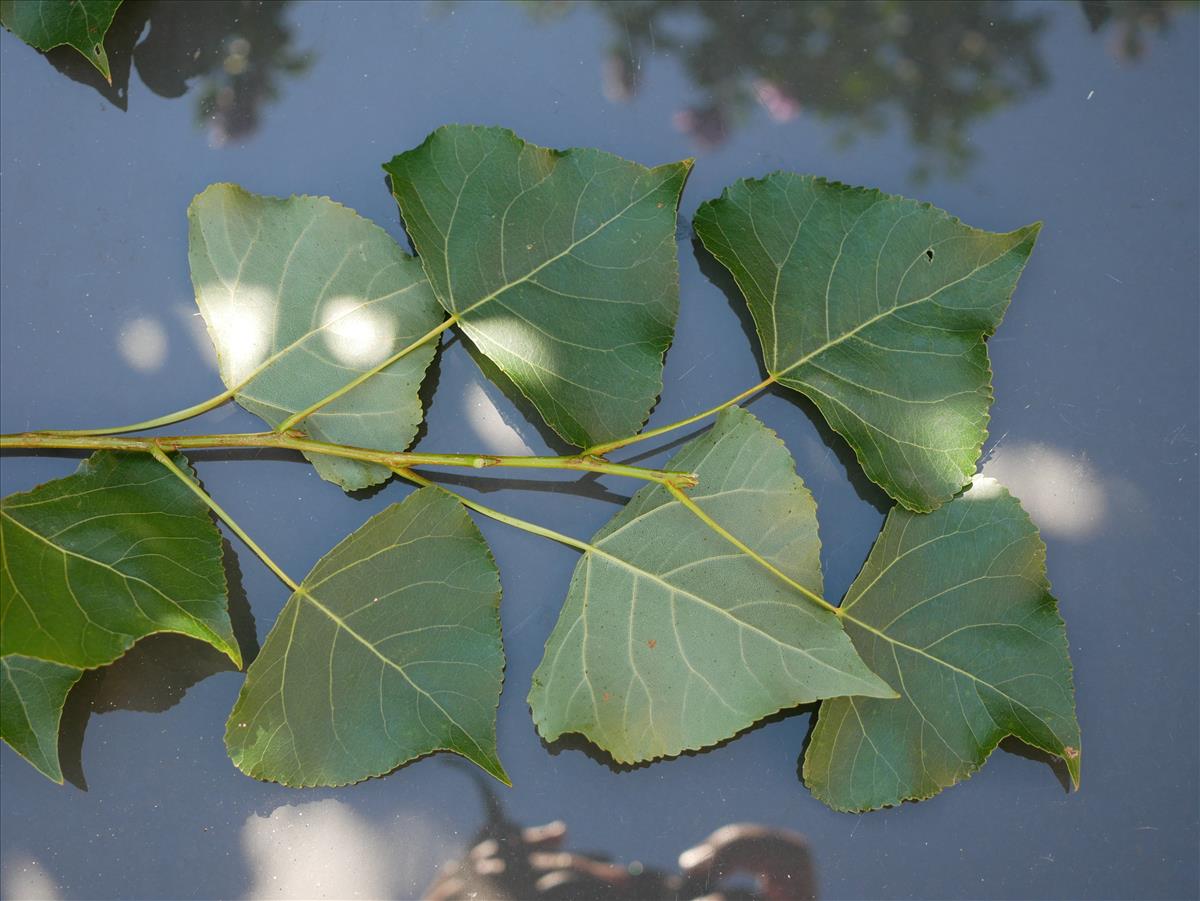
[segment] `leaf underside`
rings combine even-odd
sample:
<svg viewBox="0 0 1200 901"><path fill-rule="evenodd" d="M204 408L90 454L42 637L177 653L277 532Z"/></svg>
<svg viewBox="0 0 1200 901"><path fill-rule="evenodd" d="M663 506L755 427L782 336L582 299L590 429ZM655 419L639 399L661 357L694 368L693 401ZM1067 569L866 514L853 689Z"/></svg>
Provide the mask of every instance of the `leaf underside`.
<svg viewBox="0 0 1200 901"><path fill-rule="evenodd" d="M693 224L705 247L732 273L753 314L768 373L814 402L833 429L848 441L868 476L907 508L927 513L951 498L971 479L985 438L992 393L990 368L984 339L998 327L1040 229L1040 222L1004 235L973 229L931 205L811 177L778 172L760 180L741 180L699 208Z"/></svg>
<svg viewBox="0 0 1200 901"><path fill-rule="evenodd" d="M444 318L419 264L379 227L326 197L295 196L285 199L254 195L235 185L215 184L196 197L189 208L189 259L197 301L217 350L221 378L240 404L274 427L340 389L436 327ZM418 390L438 343L430 340L297 424L311 438L339 444L402 451L412 442L423 415ZM387 480L390 471L381 465L314 454L308 456L321 476L351 491Z"/></svg>
<svg viewBox="0 0 1200 901"><path fill-rule="evenodd" d="M500 592L499 576L486 543L462 506L439 488L425 488L376 515L321 559L284 607L249 671L226 730L226 745L236 766L250 776L295 787L344 785L383 774L408 761L441 749L459 753L507 784L508 779L496 755L495 720L504 667L498 611Z"/></svg>
<svg viewBox="0 0 1200 901"><path fill-rule="evenodd" d="M570 731L583 734L622 763L644 761L705 747L726 739L776 711L820 698L846 694L894 697L894 692L865 667L832 613L822 610L708 527L657 484L643 489L595 537L577 566L563 610L534 677L529 699L539 731L549 742ZM722 413L712 429L683 448L667 467L699 473L700 485L691 497L708 515L799 583L821 592L816 506L782 442L749 413L733 407Z"/></svg>
<svg viewBox="0 0 1200 901"><path fill-rule="evenodd" d="M75 474L7 498L0 505L0 609L2 613L0 651L4 664L2 737L52 779L61 781L56 751L58 722L66 692L84 670L110 664L142 637L159 632L175 632L207 642L241 666L241 655L229 620L220 536L205 505L177 478L148 455L99 452L84 462ZM175 463L190 473L186 458L176 454Z"/></svg>
<svg viewBox="0 0 1200 901"><path fill-rule="evenodd" d="M452 314L475 345L513 381L551 427L567 441L582 447L631 435L640 429L662 387L663 356L672 339L678 308L678 269L675 235L677 204L692 161L648 168L595 149L550 150L523 141L507 129L448 125L432 133L423 144L384 165L408 230L439 301Z"/></svg>
<svg viewBox="0 0 1200 901"><path fill-rule="evenodd" d="M63 780L58 750L59 725L66 698L71 688L83 674L84 669L13 654L0 657L0 737L48 778L61 784Z"/></svg>
<svg viewBox="0 0 1200 901"><path fill-rule="evenodd" d="M865 565L843 602L847 630L866 663L901 693L900 701L842 698L823 701L804 761L804 779L817 797L837 810L862 811L929 797L972 774L1008 734L1063 760L1077 786L1080 772L1080 738L1065 628L1045 574L1045 546L1018 501L993 480L978 478L967 492L930 515L918 515L894 507Z"/></svg>
<svg viewBox="0 0 1200 901"><path fill-rule="evenodd" d="M34 48L44 51L63 45L70 45L82 55L111 83L110 66L103 42L121 0L7 0L0 0L0 22L22 40Z"/></svg>

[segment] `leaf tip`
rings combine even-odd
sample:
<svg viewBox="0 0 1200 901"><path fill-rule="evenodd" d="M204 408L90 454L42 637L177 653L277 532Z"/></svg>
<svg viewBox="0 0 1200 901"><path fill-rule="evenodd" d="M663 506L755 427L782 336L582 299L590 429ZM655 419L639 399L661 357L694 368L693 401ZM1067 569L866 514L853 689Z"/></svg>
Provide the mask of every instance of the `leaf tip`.
<svg viewBox="0 0 1200 901"><path fill-rule="evenodd" d="M1064 747L1061 756L1067 767L1071 780L1072 788L1076 791L1080 791L1081 781L1081 753L1079 749L1069 745Z"/></svg>

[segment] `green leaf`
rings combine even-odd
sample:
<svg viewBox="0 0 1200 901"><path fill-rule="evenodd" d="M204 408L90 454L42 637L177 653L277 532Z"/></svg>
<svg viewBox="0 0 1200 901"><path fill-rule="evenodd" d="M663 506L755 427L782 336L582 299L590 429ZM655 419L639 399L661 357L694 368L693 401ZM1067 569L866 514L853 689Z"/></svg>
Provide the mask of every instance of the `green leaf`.
<svg viewBox="0 0 1200 901"><path fill-rule="evenodd" d="M29 45L39 50L45 51L66 44L77 50L111 83L109 63L103 42L115 14L122 0L0 0L0 22Z"/></svg>
<svg viewBox="0 0 1200 901"><path fill-rule="evenodd" d="M504 667L498 612L500 580L487 544L461 505L439 488L425 488L376 515L319 561L284 607L252 666L227 724L226 745L235 764L248 775L293 786L338 786L381 775L412 759L441 749L459 753L507 784L508 778L496 755L495 720Z"/></svg>
<svg viewBox="0 0 1200 901"><path fill-rule="evenodd" d="M20 655L0 656L0 737L48 778L60 785L63 781L58 750L59 723L67 695L85 670Z"/></svg>
<svg viewBox="0 0 1200 901"><path fill-rule="evenodd" d="M864 666L834 615L817 606L709 528L660 485L644 488L595 537L577 566L564 607L533 680L529 700L539 732L550 742L567 732L580 732L623 763L643 761L705 747L727 738L776 711L816 699L847 694L894 697L895 693ZM749 413L732 407L721 414L713 428L684 447L667 468L698 472L701 485L691 497L709 516L800 584L821 592L816 506L782 442Z"/></svg>
<svg viewBox="0 0 1200 901"><path fill-rule="evenodd" d="M677 203L691 165L691 159L650 169L596 149L551 150L527 143L506 129L448 125L432 133L423 144L384 165L409 232L440 303L458 319L464 332L517 386L559 436L580 447L628 436L641 428L662 387L663 356L672 339L678 307L678 272L675 236Z"/></svg>
<svg viewBox="0 0 1200 901"><path fill-rule="evenodd" d="M810 398L835 430L848 441L868 476L907 508L923 512L934 510L958 492L974 472L985 437L992 395L990 367L984 340L998 326L1041 227L1039 222L1004 235L973 229L928 204L806 176L778 172L761 180L741 180L699 208L693 224L704 245L734 276L754 317L769 375Z"/></svg>
<svg viewBox="0 0 1200 901"><path fill-rule="evenodd" d="M99 452L84 462L75 474L0 501L0 648L4 669L0 736L50 778L61 781L57 755L57 726L67 691L85 669L103 666L123 655L138 639L157 632L177 632L207 642L241 666L241 655L229 620L220 536L205 505L187 487L148 455ZM190 473L186 458L176 454L176 463Z"/></svg>
<svg viewBox="0 0 1200 901"><path fill-rule="evenodd" d="M198 303L218 353L221 378L240 404L274 427L346 386L437 326L444 318L418 263L378 226L328 198L301 196L284 199L254 195L235 185L215 184L196 197L189 208L189 259ZM297 427L314 439L356 446L403 451L412 442L422 417L418 389L437 346L430 340L300 422ZM383 466L321 455L308 455L321 476L351 491L385 481L391 473Z"/></svg>
<svg viewBox="0 0 1200 901"><path fill-rule="evenodd" d="M902 693L899 701L841 698L823 702L804 762L804 778L816 796L837 810L860 811L926 798L974 773L1003 738L1010 735L1063 760L1077 786L1080 772L1080 739L1065 629L1045 573L1045 546L1018 501L992 479L978 478L967 492L929 516L893 509L863 569L843 602L846 628L866 663Z"/></svg>
<svg viewBox="0 0 1200 901"><path fill-rule="evenodd" d="M178 632L210 643L240 667L241 657L228 615L220 536L203 502L149 455L99 451L83 463L75 474L4 499L0 507L3 570L0 576L3 633L0 643L1 655L17 654L86 669L111 663L142 637L158 632ZM185 457L175 455L176 464L190 473Z"/></svg>

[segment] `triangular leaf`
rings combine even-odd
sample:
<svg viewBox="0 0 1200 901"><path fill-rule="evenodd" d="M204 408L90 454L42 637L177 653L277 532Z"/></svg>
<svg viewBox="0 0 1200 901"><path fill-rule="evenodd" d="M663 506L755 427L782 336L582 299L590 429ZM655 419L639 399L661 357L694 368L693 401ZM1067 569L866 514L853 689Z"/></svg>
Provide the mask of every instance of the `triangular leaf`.
<svg viewBox="0 0 1200 901"><path fill-rule="evenodd" d="M896 694L862 663L834 615L818 607L700 521L661 485L644 488L594 538L577 566L564 607L534 678L529 700L539 732L549 741L569 732L580 732L621 762L638 762L706 747L731 736L776 711L816 699L847 694L892 697ZM800 584L821 592L816 506L782 442L749 413L733 407L723 412L711 430L688 444L669 462L668 468L697 472L701 482L692 499L721 525Z"/></svg>
<svg viewBox="0 0 1200 901"><path fill-rule="evenodd" d="M732 272L753 314L769 375L812 399L831 426L849 442L868 476L907 508L924 512L937 508L969 482L984 442L992 397L990 365L983 339L997 328L1040 230L1040 222L1004 235L973 229L928 204L806 176L778 172L761 180L741 180L698 209L694 225L706 248Z"/></svg>
<svg viewBox="0 0 1200 901"><path fill-rule="evenodd" d="M48 778L61 784L63 780L58 750L59 728L62 711L69 691L82 675L84 670L47 661L18 655L0 656L0 737Z"/></svg>
<svg viewBox="0 0 1200 901"><path fill-rule="evenodd" d="M217 350L221 377L242 405L274 427L349 384L437 326L443 317L419 264L379 227L326 197L297 196L285 199L254 195L235 185L215 184L196 197L189 208L189 257L197 301ZM334 443L402 451L412 442L423 415L417 391L437 346L430 340L297 424L309 437ZM391 473L383 466L321 455L308 456L321 475L350 491L384 481Z"/></svg>
<svg viewBox="0 0 1200 901"><path fill-rule="evenodd" d="M158 632L178 632L210 643L240 667L242 658L229 621L220 536L203 501L149 455L100 451L84 462L75 474L5 498L0 506L0 531L4 563L0 578L3 605L1 651L86 669L111 663L142 637ZM190 472L183 455L175 455L176 464Z"/></svg>
<svg viewBox="0 0 1200 901"><path fill-rule="evenodd" d="M241 667L241 655L229 620L220 536L203 501L149 455L99 452L84 462L76 473L0 502L0 651L4 663L2 737L50 778L61 781L57 760L57 727L66 693L84 669L103 666L122 656L138 639L157 632L175 632L208 642ZM190 474L186 458L176 454L175 463Z"/></svg>
<svg viewBox="0 0 1200 901"><path fill-rule="evenodd" d="M121 0L0 0L0 22L33 48L44 51L63 45L71 46L86 58L111 83L109 63L103 42Z"/></svg>
<svg viewBox="0 0 1200 901"><path fill-rule="evenodd" d="M559 436L581 447L631 435L640 429L662 387L663 356L672 339L678 307L678 270L675 237L677 203L692 162L688 160L650 169L596 149L551 150L527 143L506 129L449 125L432 133L424 143L384 164L406 225L439 300L459 321L466 334L519 388Z"/></svg>
<svg viewBox="0 0 1200 901"><path fill-rule="evenodd" d="M227 725L226 744L233 762L247 775L292 786L338 786L383 774L412 759L441 749L460 753L506 784L508 779L496 755L495 720L504 667L498 611L500 588L498 573L486 543L462 506L439 488L425 488L376 515L321 559L284 607L252 666Z"/></svg>
<svg viewBox="0 0 1200 901"><path fill-rule="evenodd" d="M804 779L817 797L836 809L859 811L928 797L972 774L1005 736L1012 735L1032 746L1062 758L1076 784L1080 773L1080 739L1065 629L1045 573L1045 546L1017 500L992 480L979 478L965 494L928 516L893 508L882 532L844 602L846 628L865 661L903 695L899 701L844 698L823 701L804 761Z"/></svg>

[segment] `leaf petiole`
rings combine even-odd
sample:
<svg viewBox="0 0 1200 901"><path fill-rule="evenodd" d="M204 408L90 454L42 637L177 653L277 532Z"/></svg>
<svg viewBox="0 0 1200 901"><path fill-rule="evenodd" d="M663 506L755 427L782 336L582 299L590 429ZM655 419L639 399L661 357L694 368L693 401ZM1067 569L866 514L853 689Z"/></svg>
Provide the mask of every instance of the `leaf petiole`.
<svg viewBox="0 0 1200 901"><path fill-rule="evenodd" d="M404 467L395 466L391 469L396 475L422 487L437 487L451 495L466 507L494 520L519 529L563 544L584 552L595 550L594 546L587 542L528 521L504 513L474 501L446 487L424 477Z"/></svg>
<svg viewBox="0 0 1200 901"><path fill-rule="evenodd" d="M306 418L349 392L405 356L431 340L435 339L458 322L459 316L454 314L419 338L373 367L308 407L293 414L276 427L277 432L283 433L293 428Z"/></svg>
<svg viewBox="0 0 1200 901"><path fill-rule="evenodd" d="M299 591L299 585L286 574L266 553L201 486L174 463L166 452L156 445L151 445L149 451L154 458L179 479L211 509L262 561L284 584L294 591Z"/></svg>
<svg viewBox="0 0 1200 901"><path fill-rule="evenodd" d="M714 532L724 538L764 568L819 606L837 616L842 616L842 611L819 595L797 582L741 541L712 518L690 497L680 489L673 485L666 485L667 489L677 501L692 513Z"/></svg>
<svg viewBox="0 0 1200 901"><path fill-rule="evenodd" d="M582 454L601 457L615 450L652 438L659 436L689 425L716 414L752 396L769 387L776 382L778 376L773 375L716 406L678 421L617 440L587 448Z"/></svg>
<svg viewBox="0 0 1200 901"><path fill-rule="evenodd" d="M166 426L192 418L214 409L232 398L238 389L234 388L225 391L195 405L145 421L116 427L70 430L41 430L38 434L71 437L84 437L114 435Z"/></svg>

